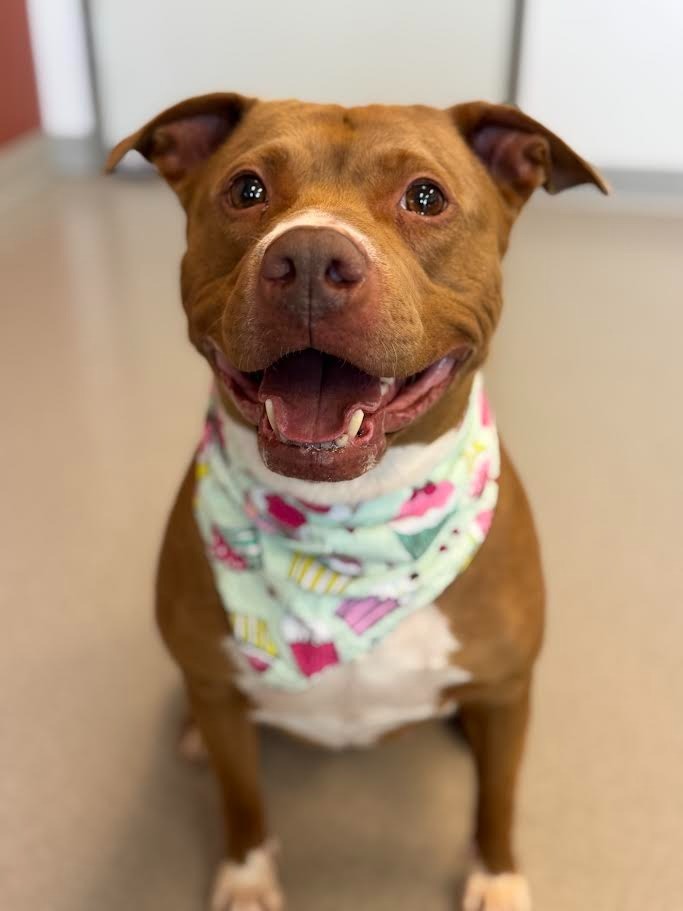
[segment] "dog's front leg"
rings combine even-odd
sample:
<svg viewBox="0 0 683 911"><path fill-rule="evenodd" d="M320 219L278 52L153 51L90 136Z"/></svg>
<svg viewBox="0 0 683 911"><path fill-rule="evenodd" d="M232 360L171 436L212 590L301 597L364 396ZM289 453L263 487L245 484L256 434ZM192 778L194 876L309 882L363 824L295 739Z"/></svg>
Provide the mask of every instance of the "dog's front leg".
<svg viewBox="0 0 683 911"><path fill-rule="evenodd" d="M500 696L497 692L490 700L484 699L462 705L460 712L461 725L474 755L478 781L475 838L479 867L468 879L463 904L464 911L531 911L531 901L527 881L517 870L512 844L512 834L516 786L529 718L529 695L530 681L526 680L520 685L515 684L510 695Z"/></svg>
<svg viewBox="0 0 683 911"><path fill-rule="evenodd" d="M243 696L229 683L186 677L186 685L193 714L219 782L226 833L227 856L217 872L210 904L211 911L281 911L283 900L277 878L272 845L267 841L263 804L259 779L259 763L257 734L248 716L248 706Z"/></svg>

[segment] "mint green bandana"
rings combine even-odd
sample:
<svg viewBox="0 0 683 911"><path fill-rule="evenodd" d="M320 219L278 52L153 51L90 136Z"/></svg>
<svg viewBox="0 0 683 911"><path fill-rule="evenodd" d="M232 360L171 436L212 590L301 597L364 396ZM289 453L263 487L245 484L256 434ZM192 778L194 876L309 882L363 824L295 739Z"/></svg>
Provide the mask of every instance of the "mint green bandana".
<svg viewBox="0 0 683 911"><path fill-rule="evenodd" d="M433 602L468 565L488 533L497 499L500 458L497 433L480 377L476 375L466 413L442 459L417 484L390 489L376 497L355 502L319 504L282 492L293 486L287 479L272 475L275 483L264 487L262 470L256 473L231 440L231 432L237 432L213 396L207 417L204 435L197 454L195 514L220 596L230 619L240 668L257 674L264 683L290 690L306 688L327 668L365 655L408 615Z"/></svg>

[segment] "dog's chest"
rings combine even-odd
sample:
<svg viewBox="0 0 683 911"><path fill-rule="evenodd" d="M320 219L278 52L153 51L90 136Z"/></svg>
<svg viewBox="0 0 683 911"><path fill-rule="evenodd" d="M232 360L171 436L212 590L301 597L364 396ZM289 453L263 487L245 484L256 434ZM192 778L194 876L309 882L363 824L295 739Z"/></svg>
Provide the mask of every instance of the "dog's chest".
<svg viewBox="0 0 683 911"><path fill-rule="evenodd" d="M460 647L443 614L435 605L430 604L407 617L374 648L355 660L329 667L313 678L305 689L296 691L277 688L263 683L257 673L244 668L237 678L237 683L253 702L253 719L269 724L327 747L368 746L389 731L408 723L453 713L455 703L442 703L443 688L468 682L470 673L453 662L453 657Z"/></svg>

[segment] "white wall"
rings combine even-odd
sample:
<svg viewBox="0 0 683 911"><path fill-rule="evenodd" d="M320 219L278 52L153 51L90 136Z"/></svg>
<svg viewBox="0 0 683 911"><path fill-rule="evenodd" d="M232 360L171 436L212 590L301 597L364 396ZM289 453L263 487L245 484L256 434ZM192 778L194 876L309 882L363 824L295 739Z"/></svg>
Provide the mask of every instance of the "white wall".
<svg viewBox="0 0 683 911"><path fill-rule="evenodd" d="M317 0L195 0L91 0L105 141L111 145L161 109L189 95L218 90L234 90L263 97L292 97L345 103L386 102L419 102L444 105L479 96L501 101L506 96L514 0L384 0L346 0L341 4Z"/></svg>
<svg viewBox="0 0 683 911"><path fill-rule="evenodd" d="M683 2L678 0L527 0L518 104L553 129L590 160L603 167L683 172Z"/></svg>
<svg viewBox="0 0 683 911"><path fill-rule="evenodd" d="M28 0L27 7L43 130L51 136L66 138L83 138L94 132L96 123L91 90L84 25L80 0Z"/></svg>

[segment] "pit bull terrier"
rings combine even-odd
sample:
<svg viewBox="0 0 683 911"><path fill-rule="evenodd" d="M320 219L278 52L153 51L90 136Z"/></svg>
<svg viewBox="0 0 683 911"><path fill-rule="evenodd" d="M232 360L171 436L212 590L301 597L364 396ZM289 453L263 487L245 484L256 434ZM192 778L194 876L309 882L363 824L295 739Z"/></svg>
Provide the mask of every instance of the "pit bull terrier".
<svg viewBox="0 0 683 911"><path fill-rule="evenodd" d="M456 712L473 752L479 783L475 830L477 865L466 883L464 911L530 911L528 884L516 865L512 842L514 792L527 726L532 670L542 640L544 593L536 535L525 493L498 435L480 373L501 309L501 262L515 218L536 187L554 193L587 182L607 192L600 176L553 133L513 107L474 101L443 110L420 106L347 108L290 101L264 103L232 93L192 98L165 111L114 148L107 163L110 172L130 149L145 156L174 190L187 214L187 244L180 285L192 343L213 370L214 386L201 443L179 491L166 531L158 569L157 614L161 633L184 678L195 725L182 738L186 752L204 745L220 783L228 846L210 898L212 911L279 911L283 903L258 780L256 723L265 722L329 747L367 746L404 724Z"/></svg>

